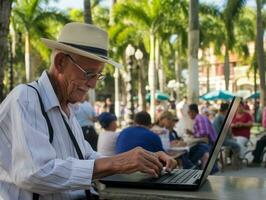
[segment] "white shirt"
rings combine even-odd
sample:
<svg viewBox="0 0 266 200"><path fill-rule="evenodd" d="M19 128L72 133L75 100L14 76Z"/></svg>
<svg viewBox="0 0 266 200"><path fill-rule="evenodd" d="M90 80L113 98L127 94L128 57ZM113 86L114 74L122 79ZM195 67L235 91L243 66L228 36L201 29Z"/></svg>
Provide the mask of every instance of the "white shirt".
<svg viewBox="0 0 266 200"><path fill-rule="evenodd" d="M39 101L35 90L25 85L19 85L10 93L0 106L0 200L32 200L32 193L35 192L41 195L39 199L52 200L61 200L73 199L84 194L84 189L90 188L93 173L94 161L99 156L84 139L81 128L76 119L71 105L69 105L70 111L69 119L60 108L58 99L53 89L46 72L44 72L38 81L32 84L39 90L44 106L52 125L54 132L54 136L52 146L49 142L49 136L47 123L42 114ZM60 109L73 132L81 150L86 160L79 160L73 144L60 114Z"/></svg>
<svg viewBox="0 0 266 200"><path fill-rule="evenodd" d="M117 138L119 134L118 132L111 131L107 131L105 130L99 134L98 142L97 146L97 150L101 155L106 156L110 156L115 155L115 149Z"/></svg>
<svg viewBox="0 0 266 200"><path fill-rule="evenodd" d="M78 121L81 127L85 127L86 126L91 127L89 126L94 126L94 122L92 120L95 116L96 118L96 113L94 109L91 104L87 101L85 101L83 102L78 104L78 108L75 110L75 114Z"/></svg>

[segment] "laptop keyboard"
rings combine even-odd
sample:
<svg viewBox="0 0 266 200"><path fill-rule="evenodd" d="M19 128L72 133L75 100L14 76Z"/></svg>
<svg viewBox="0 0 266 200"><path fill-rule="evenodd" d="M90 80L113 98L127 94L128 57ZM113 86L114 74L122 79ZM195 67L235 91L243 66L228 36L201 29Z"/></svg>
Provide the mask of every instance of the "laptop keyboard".
<svg viewBox="0 0 266 200"><path fill-rule="evenodd" d="M160 177L160 178L155 181L157 183L166 183L170 184L181 183L191 183L190 179L194 180L193 181L199 178L200 178L202 171L200 170L182 169L180 169L172 173L166 173Z"/></svg>

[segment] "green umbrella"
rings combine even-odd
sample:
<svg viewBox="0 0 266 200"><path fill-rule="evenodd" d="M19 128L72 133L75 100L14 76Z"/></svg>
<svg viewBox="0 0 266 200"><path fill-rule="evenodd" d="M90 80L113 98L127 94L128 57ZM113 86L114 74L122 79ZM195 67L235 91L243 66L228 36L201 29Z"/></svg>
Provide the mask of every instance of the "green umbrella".
<svg viewBox="0 0 266 200"><path fill-rule="evenodd" d="M217 99L224 100L228 100L232 99L235 95L232 93L228 91L224 90L216 90L218 91L213 91L205 94L200 97L201 98L208 101L209 100L219 100Z"/></svg>
<svg viewBox="0 0 266 200"><path fill-rule="evenodd" d="M256 99L260 98L260 92L258 91L254 93L247 97L247 99L255 99L256 97Z"/></svg>
<svg viewBox="0 0 266 200"><path fill-rule="evenodd" d="M169 98L169 95L160 91L156 91L155 96L156 100L164 101L169 100L170 96ZM150 93L146 94L145 100L146 99L148 101L150 101L151 96Z"/></svg>

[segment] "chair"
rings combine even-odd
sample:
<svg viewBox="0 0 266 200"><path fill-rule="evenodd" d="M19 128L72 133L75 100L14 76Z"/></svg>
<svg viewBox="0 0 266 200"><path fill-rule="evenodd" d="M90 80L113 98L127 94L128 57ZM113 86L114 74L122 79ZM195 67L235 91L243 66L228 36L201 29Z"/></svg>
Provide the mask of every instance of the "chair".
<svg viewBox="0 0 266 200"><path fill-rule="evenodd" d="M223 172L225 168L224 159L224 154L225 148L226 147L222 146L219 152L219 156L218 161L220 162L221 166L221 171Z"/></svg>
<svg viewBox="0 0 266 200"><path fill-rule="evenodd" d="M229 161L234 170L235 169L237 170L239 169L243 166L241 166L243 160L240 160L238 154L234 153L233 152L231 148L232 147L226 146L222 146L222 148L220 150L220 156L219 160L221 164L221 171L224 171L227 165L229 165Z"/></svg>
<svg viewBox="0 0 266 200"><path fill-rule="evenodd" d="M264 166L266 169L266 147L265 147L262 154L262 159L264 162L265 163Z"/></svg>
<svg viewBox="0 0 266 200"><path fill-rule="evenodd" d="M221 171L224 171L227 165L229 165L229 161L228 163L229 160L230 162L232 165L233 166L235 166L235 163L234 163L236 159L233 158L234 155L233 154L231 148L226 146L222 146L219 153L220 157L219 155L219 160L221 164Z"/></svg>

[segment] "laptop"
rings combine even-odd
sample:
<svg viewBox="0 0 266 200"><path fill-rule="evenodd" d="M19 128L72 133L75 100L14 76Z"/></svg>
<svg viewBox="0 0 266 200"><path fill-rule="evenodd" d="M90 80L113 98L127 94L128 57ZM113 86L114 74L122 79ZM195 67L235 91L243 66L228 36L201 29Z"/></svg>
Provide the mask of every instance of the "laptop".
<svg viewBox="0 0 266 200"><path fill-rule="evenodd" d="M118 174L106 177L100 180L100 181L108 187L115 187L138 188L160 189L171 190L198 190L203 183L205 182L213 167L223 143L225 139L227 133L237 109L240 102L240 98L234 97L229 107L229 110L226 116L219 134L218 135L215 143L212 148L208 162L203 170L191 169L176 169L169 173L162 173L161 177L155 178L150 176L150 175L139 172L134 173L130 174Z"/></svg>

